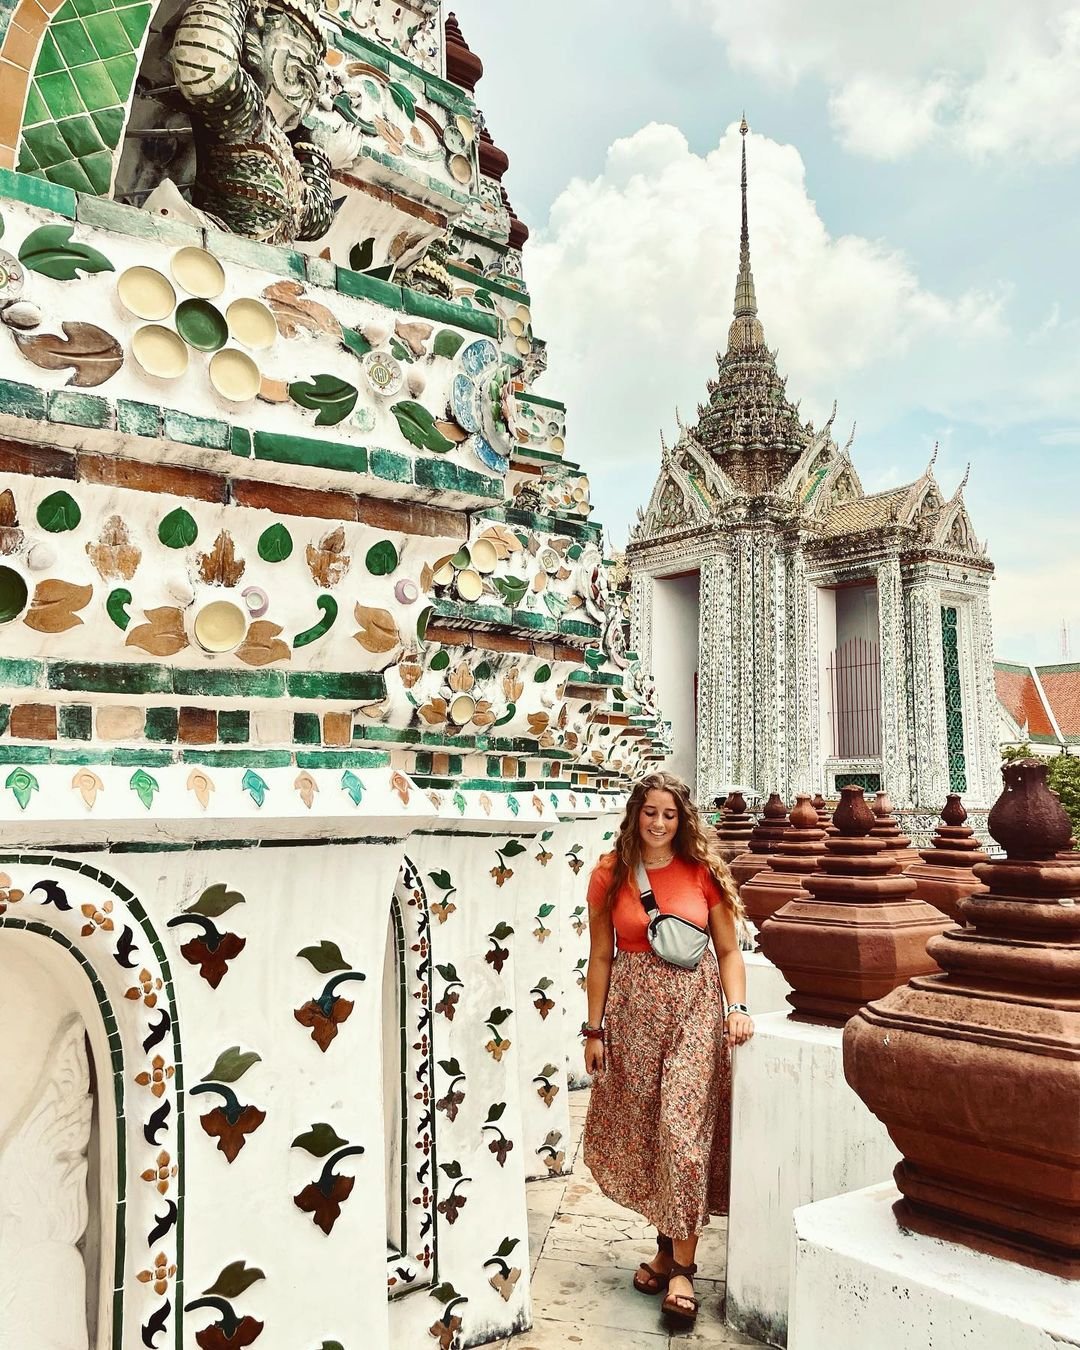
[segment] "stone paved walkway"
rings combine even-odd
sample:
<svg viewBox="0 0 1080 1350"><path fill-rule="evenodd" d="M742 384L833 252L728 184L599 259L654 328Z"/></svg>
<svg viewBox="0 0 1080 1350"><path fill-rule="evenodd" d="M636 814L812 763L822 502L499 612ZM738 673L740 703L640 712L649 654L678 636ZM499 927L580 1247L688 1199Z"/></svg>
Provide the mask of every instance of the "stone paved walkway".
<svg viewBox="0 0 1080 1350"><path fill-rule="evenodd" d="M675 1350L683 1345L725 1350L762 1344L724 1326L721 1313L724 1290L726 1220L714 1218L699 1243L698 1263L702 1273L695 1283L702 1305L694 1332L673 1335L660 1314L660 1298L643 1297L629 1287L634 1269L655 1252L655 1235L637 1215L618 1206L601 1194L581 1160L581 1137L589 1093L576 1091L571 1098L573 1175L528 1185L530 1259L533 1273L534 1329L504 1341L501 1350Z"/></svg>

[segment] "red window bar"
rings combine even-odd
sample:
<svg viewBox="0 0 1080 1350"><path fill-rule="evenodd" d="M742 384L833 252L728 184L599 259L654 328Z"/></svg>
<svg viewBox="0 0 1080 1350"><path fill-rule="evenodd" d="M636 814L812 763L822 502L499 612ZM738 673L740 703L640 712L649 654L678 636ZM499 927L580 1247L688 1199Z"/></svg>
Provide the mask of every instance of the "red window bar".
<svg viewBox="0 0 1080 1350"><path fill-rule="evenodd" d="M852 637L833 651L828 668L832 697L833 735L833 754L842 759L879 757L881 752L880 695L880 661L878 644L864 638Z"/></svg>

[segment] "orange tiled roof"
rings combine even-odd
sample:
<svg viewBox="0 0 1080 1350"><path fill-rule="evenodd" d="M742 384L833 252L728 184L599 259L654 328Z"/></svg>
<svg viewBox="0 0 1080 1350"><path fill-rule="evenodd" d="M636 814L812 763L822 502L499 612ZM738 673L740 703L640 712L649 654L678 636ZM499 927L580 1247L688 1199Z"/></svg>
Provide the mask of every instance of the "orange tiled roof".
<svg viewBox="0 0 1080 1350"><path fill-rule="evenodd" d="M1014 721L1022 729L1027 728L1026 733L1032 741L1045 742L1056 742L1057 738L1042 701L1034 678L1029 667L1011 663L995 662L995 684L998 698Z"/></svg>
<svg viewBox="0 0 1080 1350"><path fill-rule="evenodd" d="M1036 667L1038 675L1061 732L1066 741L1080 742L1080 663L1066 663Z"/></svg>

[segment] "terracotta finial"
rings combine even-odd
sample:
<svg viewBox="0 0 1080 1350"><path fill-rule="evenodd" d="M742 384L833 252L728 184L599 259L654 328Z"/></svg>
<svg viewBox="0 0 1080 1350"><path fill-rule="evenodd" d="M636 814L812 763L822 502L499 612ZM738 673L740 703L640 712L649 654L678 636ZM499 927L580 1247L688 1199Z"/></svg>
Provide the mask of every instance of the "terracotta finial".
<svg viewBox="0 0 1080 1350"><path fill-rule="evenodd" d="M444 24L447 79L471 93L484 74L484 66L482 60L473 52L466 42L455 14L451 12L447 16Z"/></svg>
<svg viewBox="0 0 1080 1350"><path fill-rule="evenodd" d="M872 808L875 816L882 818L892 815L893 807L891 800L888 795L883 789L876 793Z"/></svg>
<svg viewBox="0 0 1080 1350"><path fill-rule="evenodd" d="M855 785L848 785L841 789L841 800L833 815L833 822L841 836L850 838L867 836L875 825L875 814L870 805L865 799L862 787Z"/></svg>
<svg viewBox="0 0 1080 1350"><path fill-rule="evenodd" d="M746 801L742 793L736 791L730 795L724 809L728 810L733 814L742 814L746 812Z"/></svg>
<svg viewBox="0 0 1080 1350"><path fill-rule="evenodd" d="M967 819L967 813L962 803L960 795L956 793L950 793L947 797L946 804L941 813L941 819L947 825L954 827L962 826Z"/></svg>
<svg viewBox="0 0 1080 1350"><path fill-rule="evenodd" d="M774 792L769 795L762 813L763 817L771 821L786 820L788 811L779 793Z"/></svg>
<svg viewBox="0 0 1080 1350"><path fill-rule="evenodd" d="M1009 860L1029 860L1046 859L1069 847L1072 834L1071 823L1057 795L1048 786L1048 763L1032 758L1005 764L1002 769L1005 789L988 816L990 834L1005 848Z"/></svg>
<svg viewBox="0 0 1080 1350"><path fill-rule="evenodd" d="M722 858L727 862L732 862L748 849L754 830L754 818L747 812L745 799L740 792L731 792L724 801L721 816L715 827L716 841Z"/></svg>
<svg viewBox="0 0 1080 1350"><path fill-rule="evenodd" d="M758 822L746 840L745 851L738 853L730 863L732 874L737 886L741 887L768 864L768 856L788 829L787 809L779 794L774 792L769 795Z"/></svg>
<svg viewBox="0 0 1080 1350"><path fill-rule="evenodd" d="M792 826L797 829L815 829L819 827L818 816L809 794L797 794L795 805L790 812L789 819Z"/></svg>

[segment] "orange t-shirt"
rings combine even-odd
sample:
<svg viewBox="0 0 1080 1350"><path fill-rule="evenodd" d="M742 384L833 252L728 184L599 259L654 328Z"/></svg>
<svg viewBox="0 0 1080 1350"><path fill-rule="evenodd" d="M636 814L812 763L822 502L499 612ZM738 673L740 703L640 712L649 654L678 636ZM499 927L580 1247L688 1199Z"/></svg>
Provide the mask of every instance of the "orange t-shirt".
<svg viewBox="0 0 1080 1350"><path fill-rule="evenodd" d="M705 929L708 925L708 912L723 901L722 892L706 865L677 858L662 868L647 870L659 912L676 915ZM622 886L613 903L612 914L618 950L632 952L650 951L647 934L649 918L641 903L637 884L632 874ZM615 863L615 852L602 856L592 873L588 890L588 903L591 911L602 907Z"/></svg>

